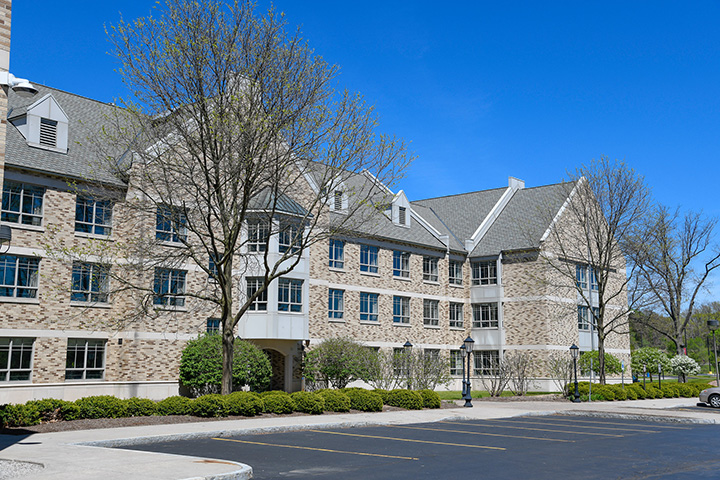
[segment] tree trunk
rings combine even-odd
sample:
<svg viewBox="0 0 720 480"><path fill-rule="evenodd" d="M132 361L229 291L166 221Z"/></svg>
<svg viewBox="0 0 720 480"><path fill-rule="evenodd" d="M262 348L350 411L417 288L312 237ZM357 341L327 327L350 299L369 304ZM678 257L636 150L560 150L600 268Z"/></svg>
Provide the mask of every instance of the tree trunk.
<svg viewBox="0 0 720 480"><path fill-rule="evenodd" d="M604 336L598 334L598 363L599 377L598 379L599 383L604 385L606 382L605 370L604 345Z"/></svg>
<svg viewBox="0 0 720 480"><path fill-rule="evenodd" d="M222 364L223 368L222 373L221 394L226 395L232 393L233 387L232 383L234 336L232 327L228 324L232 322L227 322L223 322L222 345L223 349Z"/></svg>

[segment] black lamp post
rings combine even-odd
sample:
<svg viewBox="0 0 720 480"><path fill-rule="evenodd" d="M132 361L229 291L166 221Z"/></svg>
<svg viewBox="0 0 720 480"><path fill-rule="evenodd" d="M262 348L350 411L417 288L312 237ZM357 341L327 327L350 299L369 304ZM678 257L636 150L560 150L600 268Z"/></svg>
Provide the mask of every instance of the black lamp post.
<svg viewBox="0 0 720 480"><path fill-rule="evenodd" d="M707 323L708 328L712 331L713 341L713 345L715 365L714 364L716 375L716 386L720 386L720 372L718 372L718 367L717 350L715 336L715 330L717 330L720 325L720 322L717 320L708 320Z"/></svg>
<svg viewBox="0 0 720 480"><path fill-rule="evenodd" d="M465 392L464 398L465 402L464 407L473 407L471 400L471 383L470 379L471 375L471 355L473 351L474 341L469 335L464 341L463 344L465 355L467 358L467 379L465 384L466 386L464 390Z"/></svg>
<svg viewBox="0 0 720 480"><path fill-rule="evenodd" d="M410 390L411 388L411 356L412 348L413 346L408 339L403 346L404 352L405 367L407 378L407 389Z"/></svg>
<svg viewBox="0 0 720 480"><path fill-rule="evenodd" d="M576 403L580 402L579 397L580 397L578 385L577 366L577 361L579 353L579 348L574 343L570 348L571 355L573 360L574 372L574 385L575 389L574 394L574 398L572 401Z"/></svg>
<svg viewBox="0 0 720 480"><path fill-rule="evenodd" d="M465 362L466 350L464 344L459 347L460 351L460 355L462 367L462 394L461 398L465 400L467 387L465 380L466 376L465 369Z"/></svg>

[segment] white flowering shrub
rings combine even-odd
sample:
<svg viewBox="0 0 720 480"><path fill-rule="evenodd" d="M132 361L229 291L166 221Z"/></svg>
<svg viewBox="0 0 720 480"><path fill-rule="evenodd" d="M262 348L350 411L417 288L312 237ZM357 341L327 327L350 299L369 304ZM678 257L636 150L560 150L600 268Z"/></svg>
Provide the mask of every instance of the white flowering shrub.
<svg viewBox="0 0 720 480"><path fill-rule="evenodd" d="M676 375L685 375L685 376L698 374L700 371L700 367L697 362L693 359L685 355L677 355L670 360L671 367L671 371Z"/></svg>

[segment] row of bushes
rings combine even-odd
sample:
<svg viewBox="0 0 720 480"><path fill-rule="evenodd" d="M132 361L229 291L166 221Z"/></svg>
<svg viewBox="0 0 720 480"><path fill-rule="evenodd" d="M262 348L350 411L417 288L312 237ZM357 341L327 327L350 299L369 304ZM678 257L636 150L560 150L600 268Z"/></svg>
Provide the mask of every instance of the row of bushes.
<svg viewBox="0 0 720 480"><path fill-rule="evenodd" d="M635 383L627 385L613 384L604 385L592 383L592 401L632 400L660 398L697 397L702 390L712 387L708 384L666 383L661 386L656 383L648 382L644 390L641 384ZM586 401L590 390L590 382L578 382L578 388L581 400ZM567 384L568 390L572 397L574 394L574 384Z"/></svg>
<svg viewBox="0 0 720 480"><path fill-rule="evenodd" d="M14 427L34 425L42 422L83 419L162 415L190 415L202 417L246 416L250 417L263 413L285 414L296 412L320 414L325 411L336 412L347 412L351 409L369 412L382 411L384 404L410 409L440 408L440 398L436 392L429 390L414 391L406 390L367 390L360 388L348 388L339 390L321 390L314 392L297 392L290 394L280 391L271 391L260 394L252 392L235 392L229 395L209 394L193 399L180 396L173 396L157 402L141 398L120 399L113 396L94 396L82 398L73 402L53 399L33 400L23 404L0 406L0 425Z"/></svg>

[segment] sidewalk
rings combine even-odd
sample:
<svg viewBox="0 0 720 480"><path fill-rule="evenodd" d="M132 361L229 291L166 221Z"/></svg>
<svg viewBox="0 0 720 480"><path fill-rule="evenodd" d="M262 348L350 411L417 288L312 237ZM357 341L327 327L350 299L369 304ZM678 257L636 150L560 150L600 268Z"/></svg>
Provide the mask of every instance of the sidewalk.
<svg viewBox="0 0 720 480"><path fill-rule="evenodd" d="M251 466L206 458L190 457L107 448L102 447L130 445L189 438L204 438L264 432L371 425L406 424L432 422L447 419L492 419L525 415L562 414L585 414L600 416L620 416L625 418L650 417L667 421L706 423L720 423L720 413L709 408L701 411L668 410L680 406L695 406L696 399L672 399L585 403L528 401L500 402L475 402L474 408L464 408L415 411L399 411L375 413L263 418L253 418L241 420L75 431L18 436L0 435L0 459L39 463L45 467L40 471L20 478L24 480L94 479L111 480L117 479L156 480L202 479L224 480L252 478Z"/></svg>

